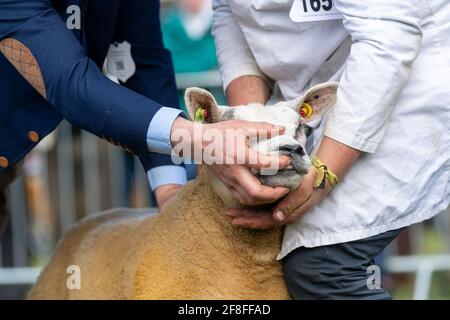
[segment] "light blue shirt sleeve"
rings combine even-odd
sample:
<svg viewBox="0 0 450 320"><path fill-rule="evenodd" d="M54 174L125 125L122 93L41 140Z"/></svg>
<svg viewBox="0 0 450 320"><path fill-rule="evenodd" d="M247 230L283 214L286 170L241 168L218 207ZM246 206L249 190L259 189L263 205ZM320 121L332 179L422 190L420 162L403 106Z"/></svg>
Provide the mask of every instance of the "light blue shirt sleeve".
<svg viewBox="0 0 450 320"><path fill-rule="evenodd" d="M149 152L152 152L169 155L171 154L172 147L170 139L171 130L174 122L183 112L181 110L167 107L162 107L155 115L150 123L147 133L147 144ZM183 166L169 165L152 168L147 173L150 186L153 191L159 187L166 184L177 184L184 185L187 181L187 176L185 168Z"/></svg>
<svg viewBox="0 0 450 320"><path fill-rule="evenodd" d="M149 152L152 152L161 154L170 155L172 148L170 137L173 124L177 117L179 117L183 112L182 110L171 108L166 107L162 107L155 115L151 121L147 133L147 144Z"/></svg>
<svg viewBox="0 0 450 320"><path fill-rule="evenodd" d="M168 184L176 184L183 185L187 183L187 176L185 168L183 166L169 165L167 166L161 166L150 169L147 173L148 180L152 191L156 190L160 186Z"/></svg>

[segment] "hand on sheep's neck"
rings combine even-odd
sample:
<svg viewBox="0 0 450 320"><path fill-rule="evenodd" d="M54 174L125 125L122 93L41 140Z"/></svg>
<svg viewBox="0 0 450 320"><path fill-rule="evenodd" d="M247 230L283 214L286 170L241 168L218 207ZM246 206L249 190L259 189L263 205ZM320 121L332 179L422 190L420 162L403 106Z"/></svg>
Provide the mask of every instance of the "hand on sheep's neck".
<svg viewBox="0 0 450 320"><path fill-rule="evenodd" d="M210 177L210 181L215 193L217 194L224 204L225 209L236 209L245 207L240 203L240 202L235 199L227 187L208 169L208 173Z"/></svg>
<svg viewBox="0 0 450 320"><path fill-rule="evenodd" d="M226 209L239 209L247 207L248 208L249 206L244 205L239 202L232 194L229 190L212 171L209 167L206 172L209 176L209 180L214 192L216 193L223 203ZM252 206L256 208L260 206Z"/></svg>

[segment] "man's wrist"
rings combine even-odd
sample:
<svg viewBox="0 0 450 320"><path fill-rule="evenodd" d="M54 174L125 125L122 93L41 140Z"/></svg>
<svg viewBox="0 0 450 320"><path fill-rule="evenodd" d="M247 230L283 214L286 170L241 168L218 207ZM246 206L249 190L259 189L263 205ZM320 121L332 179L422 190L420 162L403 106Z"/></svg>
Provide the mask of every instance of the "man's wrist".
<svg viewBox="0 0 450 320"><path fill-rule="evenodd" d="M190 150L190 156L193 160L198 161L202 160L195 157L200 150L202 154L204 149L210 142L203 139L203 135L206 130L214 128L216 124L204 123L198 123L191 121L185 119L180 117L176 119L172 127L171 136L171 143L173 147L178 146L174 149L176 149L177 156L181 157L185 157L188 155L183 154L183 150Z"/></svg>
<svg viewBox="0 0 450 320"><path fill-rule="evenodd" d="M186 170L183 166L169 165L161 166L150 169L147 173L148 179L152 190L154 191L160 187L166 185L173 185L171 184L179 185L183 185L187 183L187 177Z"/></svg>
<svg viewBox="0 0 450 320"><path fill-rule="evenodd" d="M331 138L324 136L321 144L317 153L317 157L340 179L338 180L342 180L346 174L350 169L358 158L361 153L362 152L358 150L341 143Z"/></svg>
<svg viewBox="0 0 450 320"><path fill-rule="evenodd" d="M170 137L170 141L172 146L173 146L177 145L180 141L180 132L184 131L190 135L193 131L193 124L192 122L181 117L179 117L175 119L171 128Z"/></svg>
<svg viewBox="0 0 450 320"><path fill-rule="evenodd" d="M162 208L163 207L168 203L168 201L172 199L183 186L178 184L167 184L159 187L154 191L156 200L158 205L158 207Z"/></svg>
<svg viewBox="0 0 450 320"><path fill-rule="evenodd" d="M229 104L231 106L245 105L251 103L266 103L269 97L271 91L269 86L266 81L261 78L257 76L242 76L232 81L228 86L226 91Z"/></svg>
<svg viewBox="0 0 450 320"><path fill-rule="evenodd" d="M163 154L170 155L172 150L171 138L171 134L173 130L173 127L176 121L181 118L182 111L178 109L162 107L155 115L150 123L147 133L147 141L148 151Z"/></svg>

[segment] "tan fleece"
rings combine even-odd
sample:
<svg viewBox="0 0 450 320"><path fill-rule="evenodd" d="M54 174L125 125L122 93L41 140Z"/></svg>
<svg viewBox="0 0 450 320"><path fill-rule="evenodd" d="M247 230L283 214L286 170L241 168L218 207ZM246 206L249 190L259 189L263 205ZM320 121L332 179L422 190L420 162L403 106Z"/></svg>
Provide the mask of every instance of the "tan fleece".
<svg viewBox="0 0 450 320"><path fill-rule="evenodd" d="M284 283L280 264L275 259L280 249L282 228L265 231L247 230L233 227L224 213L224 204L214 191L206 167L197 179L184 187L172 202L160 214L154 215L144 211L119 210L90 217L81 221L68 232L58 246L55 253L29 295L30 299L285 299L289 297ZM66 286L68 275L65 270L71 265L78 265L81 270L81 289L69 290Z"/></svg>

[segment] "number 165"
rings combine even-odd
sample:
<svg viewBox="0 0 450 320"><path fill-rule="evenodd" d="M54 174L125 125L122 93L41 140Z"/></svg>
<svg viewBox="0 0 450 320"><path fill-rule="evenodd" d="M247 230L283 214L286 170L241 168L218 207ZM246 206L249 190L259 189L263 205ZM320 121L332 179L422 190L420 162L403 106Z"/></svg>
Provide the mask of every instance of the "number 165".
<svg viewBox="0 0 450 320"><path fill-rule="evenodd" d="M312 10L316 12L320 11L322 9L326 11L330 11L331 10L333 5L332 0L309 0L309 3ZM307 0L302 0L303 4L304 12L308 12L308 7Z"/></svg>

